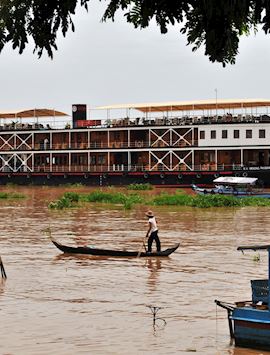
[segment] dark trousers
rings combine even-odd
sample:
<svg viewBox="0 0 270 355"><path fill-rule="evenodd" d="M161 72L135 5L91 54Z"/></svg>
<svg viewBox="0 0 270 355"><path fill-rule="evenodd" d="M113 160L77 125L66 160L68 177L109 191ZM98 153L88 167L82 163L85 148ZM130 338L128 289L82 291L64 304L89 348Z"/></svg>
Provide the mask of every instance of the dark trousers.
<svg viewBox="0 0 270 355"><path fill-rule="evenodd" d="M160 240L159 239L158 235L158 231L154 231L154 233L153 231L148 239L148 252L152 252L152 244L154 240L156 242L156 246L157 252L160 252L161 248Z"/></svg>

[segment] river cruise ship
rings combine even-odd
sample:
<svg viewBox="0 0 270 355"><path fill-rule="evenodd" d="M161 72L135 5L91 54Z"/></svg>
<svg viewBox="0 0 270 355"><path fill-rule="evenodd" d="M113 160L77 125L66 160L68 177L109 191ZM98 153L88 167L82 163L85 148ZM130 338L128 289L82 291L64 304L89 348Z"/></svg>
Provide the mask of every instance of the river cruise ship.
<svg viewBox="0 0 270 355"><path fill-rule="evenodd" d="M19 184L54 184L77 183L103 186L136 183L149 183L159 186L176 186L189 187L193 184L204 186L211 184L214 179L220 176L239 176L256 178L266 187L270 185L270 115L268 111L270 100L258 99L220 100L208 100L103 106L88 110L86 105L72 105L72 115L54 110L37 108L15 112L0 112L0 184L14 183Z"/></svg>

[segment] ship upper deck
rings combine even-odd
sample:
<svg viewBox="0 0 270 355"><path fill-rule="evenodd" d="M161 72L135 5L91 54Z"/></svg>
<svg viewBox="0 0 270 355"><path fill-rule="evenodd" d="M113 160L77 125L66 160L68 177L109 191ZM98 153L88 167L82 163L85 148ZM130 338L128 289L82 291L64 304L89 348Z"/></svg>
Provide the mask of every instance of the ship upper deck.
<svg viewBox="0 0 270 355"><path fill-rule="evenodd" d="M270 114L256 115L246 114L248 115L236 115L228 114L221 116L182 116L166 117L146 119L143 117L137 117L136 119L124 118L105 120L92 120L88 124L87 120L84 126L78 127L73 127L71 121L70 123L58 122L45 123L39 122L33 123L7 122L0 125L0 132L9 131L29 131L60 130L67 129L71 130L86 129L112 129L127 128L131 129L136 128L140 128L176 126L193 126L221 124L231 125L232 124L255 124L270 123Z"/></svg>
<svg viewBox="0 0 270 355"><path fill-rule="evenodd" d="M270 100L262 99L249 99L219 100L176 101L161 103L133 104L123 104L97 107L89 110L89 115L92 119L86 119L81 126L75 125L72 120L72 116L60 111L49 109L33 109L20 111L0 112L0 131L18 131L73 129L109 129L130 128L155 126L179 126L200 125L223 124L253 124L270 123ZM102 117L102 111L106 110L105 118ZM125 114L122 113L124 109Z"/></svg>

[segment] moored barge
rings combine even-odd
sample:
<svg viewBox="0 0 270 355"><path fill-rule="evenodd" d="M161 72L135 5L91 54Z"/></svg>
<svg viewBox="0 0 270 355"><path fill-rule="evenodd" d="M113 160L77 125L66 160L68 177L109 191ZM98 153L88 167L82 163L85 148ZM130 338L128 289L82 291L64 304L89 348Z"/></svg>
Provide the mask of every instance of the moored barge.
<svg viewBox="0 0 270 355"><path fill-rule="evenodd" d="M230 304L221 301L215 300L217 305L227 310L230 335L233 340L234 338L235 346L252 348L255 349L270 350L270 296L269 292L270 278L270 245L260 245L256 246L245 246L239 247L236 249L242 251L249 250L253 250L255 251L268 250L268 279L251 280L252 296L252 301L245 301L235 302L235 304Z"/></svg>
<svg viewBox="0 0 270 355"><path fill-rule="evenodd" d="M72 105L72 115L50 109L35 109L17 112L0 113L0 184L12 183L23 184L53 184L78 183L101 186L148 182L158 186L175 186L190 187L192 183L201 186L206 186L219 176L248 176L258 178L265 187L270 186L270 115L268 111L270 100L256 99L244 99L242 100L210 100L104 106L88 111L86 105Z"/></svg>

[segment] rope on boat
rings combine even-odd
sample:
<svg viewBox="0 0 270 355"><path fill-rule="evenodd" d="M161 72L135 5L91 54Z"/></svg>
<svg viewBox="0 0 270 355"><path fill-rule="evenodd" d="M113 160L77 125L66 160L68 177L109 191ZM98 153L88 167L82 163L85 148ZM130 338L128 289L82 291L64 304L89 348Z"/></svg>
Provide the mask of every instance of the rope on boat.
<svg viewBox="0 0 270 355"><path fill-rule="evenodd" d="M230 334L231 339L234 339L234 334L233 323L231 317L232 311L236 308L235 305L233 305L229 303L216 300L215 299L216 306L218 306L222 308L226 309L227 313L227 316L229 328ZM216 316L217 318L217 314L216 312Z"/></svg>
<svg viewBox="0 0 270 355"><path fill-rule="evenodd" d="M55 240L52 235L51 226L50 226L46 228L41 231L46 235L53 241Z"/></svg>
<svg viewBox="0 0 270 355"><path fill-rule="evenodd" d="M214 330L216 331L215 334L215 345L217 350L218 348L218 306L216 303L216 317L215 322L216 320L215 325L216 329Z"/></svg>
<svg viewBox="0 0 270 355"><path fill-rule="evenodd" d="M42 230L42 232L49 235L50 237L51 235L51 227L50 226Z"/></svg>
<svg viewBox="0 0 270 355"><path fill-rule="evenodd" d="M3 279L7 279L7 277L4 266L0 255L0 263L1 275Z"/></svg>

